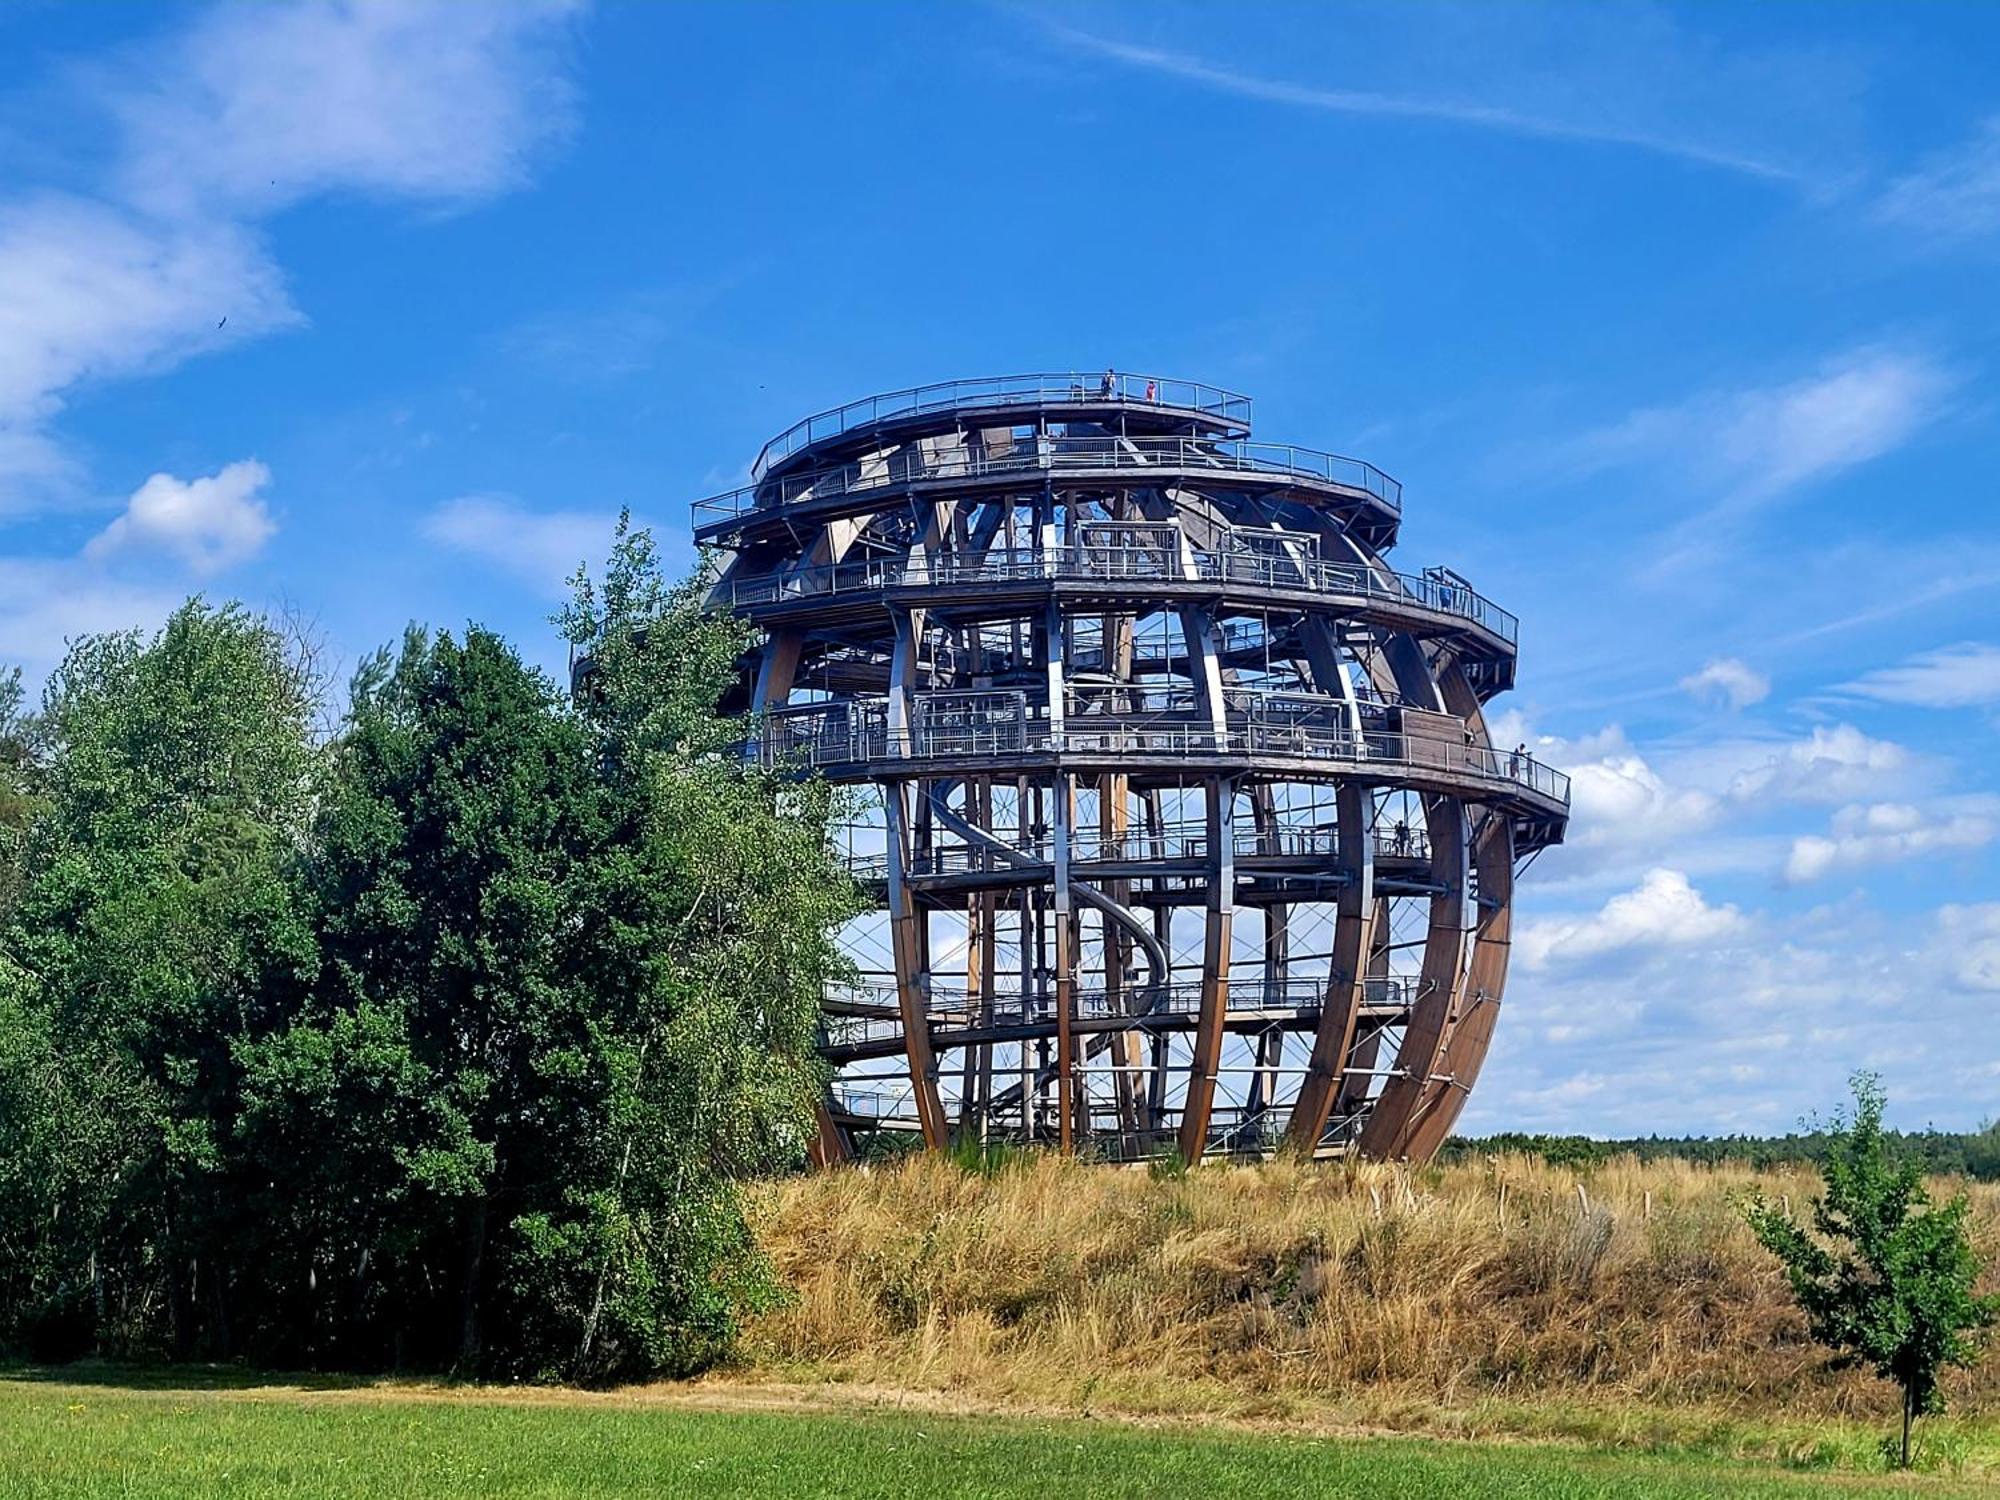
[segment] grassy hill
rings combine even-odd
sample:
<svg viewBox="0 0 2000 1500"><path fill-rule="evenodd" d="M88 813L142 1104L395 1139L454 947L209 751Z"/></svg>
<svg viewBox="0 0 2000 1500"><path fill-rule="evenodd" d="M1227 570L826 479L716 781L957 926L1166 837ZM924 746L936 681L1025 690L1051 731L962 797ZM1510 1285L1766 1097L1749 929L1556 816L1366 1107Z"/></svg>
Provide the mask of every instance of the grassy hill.
<svg viewBox="0 0 2000 1500"><path fill-rule="evenodd" d="M1548 1436L1867 1465L1894 1409L1894 1392L1864 1374L1833 1372L1806 1334L1776 1268L1743 1227L1738 1204L1753 1191L1803 1202L1817 1186L1811 1171L1622 1158L1568 1168L1513 1155L1419 1170L1374 1165L1211 1168L1177 1176L1027 1157L986 1173L923 1158L769 1184L758 1201L758 1231L796 1296L754 1326L747 1350L751 1376L865 1383L1052 1410L1248 1417L1475 1436ZM1977 1468L2000 1470L2000 1359L1947 1385L1955 1415L1930 1425L1932 1449ZM1991 1264L2000 1261L2000 1186L1973 1184L1975 1238Z"/></svg>

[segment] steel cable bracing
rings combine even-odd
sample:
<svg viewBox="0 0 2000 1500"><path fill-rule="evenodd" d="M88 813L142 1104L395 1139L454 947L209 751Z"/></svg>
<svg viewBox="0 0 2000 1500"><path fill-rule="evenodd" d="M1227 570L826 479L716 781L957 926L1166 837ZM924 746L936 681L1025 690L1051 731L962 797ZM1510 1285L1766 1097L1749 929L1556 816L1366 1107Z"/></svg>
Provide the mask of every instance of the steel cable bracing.
<svg viewBox="0 0 2000 1500"><path fill-rule="evenodd" d="M765 447L745 488L696 504L697 535L726 556L710 602L759 626L734 702L758 728L746 755L878 792L852 863L878 905L847 934L861 979L828 1001L826 1054L836 1069L813 1152L828 1161L902 1134L928 1143L1042 1142L1108 1159L1293 1152L1426 1157L1444 1140L1477 1074L1501 1006L1516 869L1564 833L1568 782L1525 749L1491 744L1484 704L1514 684L1518 622L1451 571L1396 572L1385 560L1401 526L1402 487L1370 463L1253 437L1249 398L1196 382L1107 370L952 381L855 401L801 421Z"/></svg>

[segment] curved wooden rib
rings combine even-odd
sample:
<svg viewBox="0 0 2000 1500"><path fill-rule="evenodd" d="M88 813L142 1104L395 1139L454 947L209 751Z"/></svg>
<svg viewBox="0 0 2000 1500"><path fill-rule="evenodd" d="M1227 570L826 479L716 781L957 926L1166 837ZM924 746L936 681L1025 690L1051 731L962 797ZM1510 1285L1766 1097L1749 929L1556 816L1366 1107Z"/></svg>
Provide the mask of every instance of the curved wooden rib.
<svg viewBox="0 0 2000 1500"><path fill-rule="evenodd" d="M1443 1143L1457 1119L1482 1066L1498 1016L1508 966L1513 886L1514 842L1512 822L1502 814L1489 812L1479 830L1472 856L1478 899L1472 950L1453 1011L1453 1020L1435 1075L1416 1111L1404 1153L1414 1159L1429 1159ZM1447 658L1438 663L1436 677L1447 709L1464 720L1482 742L1489 739L1482 705L1459 665Z"/></svg>
<svg viewBox="0 0 2000 1500"><path fill-rule="evenodd" d="M1454 1126L1482 1066L1498 1016L1509 956L1513 870L1513 832L1510 819L1490 813L1475 845L1474 856L1479 912L1472 953L1463 981L1455 1021L1435 1072L1440 1076L1421 1103L1404 1151L1411 1159L1424 1160L1435 1154Z"/></svg>
<svg viewBox="0 0 2000 1500"><path fill-rule="evenodd" d="M1357 1143L1361 1155L1392 1160L1409 1154L1408 1140L1417 1106L1433 1072L1449 1026L1464 963L1466 918L1467 834L1464 806L1451 798L1429 798L1426 811L1432 857L1431 874L1440 891L1432 898L1418 997L1404 1030L1394 1075L1389 1078Z"/></svg>

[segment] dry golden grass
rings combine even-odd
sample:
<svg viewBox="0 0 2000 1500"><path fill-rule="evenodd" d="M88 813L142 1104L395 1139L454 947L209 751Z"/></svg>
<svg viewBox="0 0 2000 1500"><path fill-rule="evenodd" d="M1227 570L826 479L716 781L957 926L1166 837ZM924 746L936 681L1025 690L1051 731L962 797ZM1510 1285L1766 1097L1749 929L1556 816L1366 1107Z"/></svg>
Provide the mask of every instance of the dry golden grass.
<svg viewBox="0 0 2000 1500"><path fill-rule="evenodd" d="M1344 1421L1348 1425L1700 1443L1706 1431L1761 1432L1777 1447L1878 1427L1894 1398L1865 1374L1829 1372L1823 1351L1809 1343L1779 1273L1742 1224L1738 1203L1754 1190L1803 1205L1817 1187L1814 1174L1624 1161L1576 1172L1517 1157L1446 1169L1278 1165L1206 1168L1177 1179L1035 1156L986 1177L929 1157L778 1182L761 1189L757 1227L795 1297L750 1331L748 1365L771 1378L836 1380L1050 1408ZM2000 1403L2000 1350L1990 1365L1947 1382L1960 1430L1988 1449ZM1973 1187L1975 1234L1989 1261L2000 1257L2000 1188Z"/></svg>

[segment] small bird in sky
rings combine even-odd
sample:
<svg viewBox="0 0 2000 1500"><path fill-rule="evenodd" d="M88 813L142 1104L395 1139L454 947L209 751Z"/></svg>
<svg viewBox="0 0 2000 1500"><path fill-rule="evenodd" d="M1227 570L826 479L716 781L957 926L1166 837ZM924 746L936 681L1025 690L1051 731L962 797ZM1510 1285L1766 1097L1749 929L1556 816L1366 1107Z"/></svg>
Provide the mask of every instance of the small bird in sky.
<svg viewBox="0 0 2000 1500"><path fill-rule="evenodd" d="M219 330L227 323L227 317L225 314L215 327Z"/></svg>

